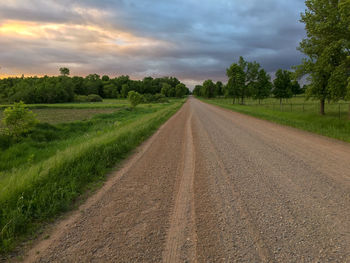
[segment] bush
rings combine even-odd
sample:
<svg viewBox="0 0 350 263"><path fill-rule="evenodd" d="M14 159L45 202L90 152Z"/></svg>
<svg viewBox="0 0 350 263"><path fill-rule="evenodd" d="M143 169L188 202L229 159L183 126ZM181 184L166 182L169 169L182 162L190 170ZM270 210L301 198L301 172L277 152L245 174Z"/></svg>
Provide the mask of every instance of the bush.
<svg viewBox="0 0 350 263"><path fill-rule="evenodd" d="M152 97L154 97L154 101L160 103L168 103L169 101L166 97L165 95L161 94L156 94Z"/></svg>
<svg viewBox="0 0 350 263"><path fill-rule="evenodd" d="M159 93L154 95L150 94L144 94L143 97L143 102L146 103L165 103L169 102L167 98L164 96L166 95L160 94Z"/></svg>
<svg viewBox="0 0 350 263"><path fill-rule="evenodd" d="M95 94L91 94L87 96L88 101L91 102L102 102L103 100L101 96Z"/></svg>
<svg viewBox="0 0 350 263"><path fill-rule="evenodd" d="M88 102L88 96L86 95L77 95L74 97L74 101L77 102Z"/></svg>
<svg viewBox="0 0 350 263"><path fill-rule="evenodd" d="M4 111L4 117L2 121L4 127L4 134L11 137L15 139L19 139L22 135L30 131L39 121L35 118L35 114L27 108L27 107L22 101L14 104L14 106L6 108Z"/></svg>
<svg viewBox="0 0 350 263"><path fill-rule="evenodd" d="M142 95L137 92L133 91L130 91L128 94L128 100L130 101L131 105L134 108L135 107L142 102L143 98Z"/></svg>
<svg viewBox="0 0 350 263"><path fill-rule="evenodd" d="M75 96L75 102L101 102L103 101L102 97L98 96L100 95L93 94L89 94L91 95L79 95Z"/></svg>

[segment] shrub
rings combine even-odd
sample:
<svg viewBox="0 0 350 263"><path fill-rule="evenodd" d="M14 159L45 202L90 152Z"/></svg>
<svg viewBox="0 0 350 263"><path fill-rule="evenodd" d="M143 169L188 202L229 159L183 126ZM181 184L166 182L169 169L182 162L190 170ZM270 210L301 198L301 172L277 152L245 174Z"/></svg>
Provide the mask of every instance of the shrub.
<svg viewBox="0 0 350 263"><path fill-rule="evenodd" d="M135 107L142 102L143 98L142 95L137 92L133 91L130 91L128 94L128 100L130 101L131 105L134 108Z"/></svg>
<svg viewBox="0 0 350 263"><path fill-rule="evenodd" d="M77 102L88 102L88 96L84 95L77 95L74 97L74 101Z"/></svg>
<svg viewBox="0 0 350 263"><path fill-rule="evenodd" d="M35 114L27 108L27 107L22 101L14 104L14 106L6 108L4 111L4 117L2 121L4 127L4 131L5 135L9 136L15 139L19 139L22 135L30 131L39 121L35 118Z"/></svg>
<svg viewBox="0 0 350 263"><path fill-rule="evenodd" d="M102 97L96 94L91 94L87 96L87 100L90 102L101 102L103 101Z"/></svg>
<svg viewBox="0 0 350 263"><path fill-rule="evenodd" d="M152 97L154 97L154 101L160 103L168 103L169 101L166 97L165 95L161 94L157 93L159 94L156 94Z"/></svg>
<svg viewBox="0 0 350 263"><path fill-rule="evenodd" d="M92 94L88 95L79 95L75 96L75 102L102 102L103 100L101 96L95 94Z"/></svg>
<svg viewBox="0 0 350 263"><path fill-rule="evenodd" d="M164 96L166 95L160 94L159 93L154 95L150 94L144 94L143 97L143 102L146 103L165 103L169 102L167 98Z"/></svg>

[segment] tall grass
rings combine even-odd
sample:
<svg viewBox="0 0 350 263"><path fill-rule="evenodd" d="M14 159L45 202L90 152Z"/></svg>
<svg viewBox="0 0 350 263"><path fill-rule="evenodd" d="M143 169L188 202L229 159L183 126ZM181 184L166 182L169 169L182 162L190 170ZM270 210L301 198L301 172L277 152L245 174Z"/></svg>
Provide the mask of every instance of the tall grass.
<svg viewBox="0 0 350 263"><path fill-rule="evenodd" d="M2 174L0 178L0 252L4 253L12 249L20 238L36 231L41 224L53 218L62 212L72 207L73 201L86 190L87 185L103 180L107 171L149 136L163 123L179 109L184 101L177 101L165 107L160 107L158 111L143 115L126 122L123 126L97 133L87 139L78 141L74 145L56 153L46 160L37 163L29 167L25 166L15 170Z"/></svg>
<svg viewBox="0 0 350 263"><path fill-rule="evenodd" d="M337 109L339 108L333 105L328 107L329 113L325 116L320 116L314 106L309 111L307 107L301 108L291 109L288 107L283 111L276 107L275 109L271 107L267 107L263 105L244 105L232 104L232 100L222 99L201 99L205 102L225 108L238 112L284 125L290 126L329 137L345 141L350 143L350 121L346 119L347 114L343 114L340 119Z"/></svg>

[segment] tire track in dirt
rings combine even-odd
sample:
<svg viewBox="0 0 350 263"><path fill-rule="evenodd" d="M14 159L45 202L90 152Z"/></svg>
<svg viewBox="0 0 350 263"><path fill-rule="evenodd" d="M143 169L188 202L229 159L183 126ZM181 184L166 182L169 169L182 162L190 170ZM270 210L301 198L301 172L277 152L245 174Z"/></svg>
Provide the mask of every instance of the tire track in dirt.
<svg viewBox="0 0 350 263"><path fill-rule="evenodd" d="M198 129L202 131L207 143L208 143L208 147L211 153L215 158L214 162L218 164L220 174L222 175L222 178L219 178L221 185L226 185L230 190L240 214L240 217L247 227L248 232L251 237L253 241L243 254L248 253L255 247L261 262L270 262L273 258L272 254L270 250L266 244L259 230L254 222L253 218L250 214L249 210L241 197L239 191L236 190L234 185L232 185L230 178L222 161L211 138L201 122L199 121Z"/></svg>
<svg viewBox="0 0 350 263"><path fill-rule="evenodd" d="M137 149L137 153L127 160L122 169L116 172L97 193L89 198L86 203L70 216L54 226L52 230L44 234L42 240L49 234L50 238L37 243L27 254L24 262L161 262L166 240L166 235L172 208L170 204L174 203L174 192L176 191L180 175L177 171L181 170L184 151L183 147L189 110L189 104L187 103L148 140L141 147Z"/></svg>
<svg viewBox="0 0 350 263"><path fill-rule="evenodd" d="M192 111L186 124L185 144L183 158L183 165L180 173L181 179L175 202L173 214L171 215L170 227L167 234L167 239L163 256L163 262L197 262L196 257L196 245L197 239L195 225L194 191L194 178L195 160L193 140L191 124L192 122Z"/></svg>

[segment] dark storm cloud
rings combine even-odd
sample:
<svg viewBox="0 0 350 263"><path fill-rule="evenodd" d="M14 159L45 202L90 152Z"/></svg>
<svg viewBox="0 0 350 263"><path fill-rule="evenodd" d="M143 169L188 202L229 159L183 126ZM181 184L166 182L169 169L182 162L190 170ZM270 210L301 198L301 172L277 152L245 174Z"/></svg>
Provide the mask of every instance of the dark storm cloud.
<svg viewBox="0 0 350 263"><path fill-rule="evenodd" d="M154 46L134 45L126 49L90 50L79 49L79 38L82 43L105 41L106 37L96 32L91 34L77 30L70 32L62 31L53 32L56 36L54 42L46 42L42 39L28 40L27 47L15 49L11 39L1 42L0 51L8 50L6 54L0 53L0 62L8 67L25 70L26 65L33 65L32 69L39 70L43 73L51 73L59 63L76 64L75 70L80 74L91 72L127 74L137 77L142 77L146 74L157 76L166 75L175 75L183 79L200 81L204 79L225 80L225 69L242 55L249 60L255 60L265 67L270 73L280 68L289 69L292 65L299 64L302 55L295 49L304 35L303 25L299 23L300 12L304 10L304 0L291 1L271 0L262 1L254 0L215 0L175 0L171 1L149 0L123 0L81 1L73 0L49 1L38 0L27 2L28 1L6 1L0 4L0 23L9 19L45 23L93 25L106 29L128 32L137 37L163 42ZM71 38L75 38L71 44Z"/></svg>

